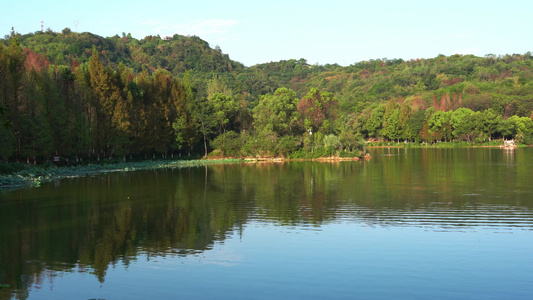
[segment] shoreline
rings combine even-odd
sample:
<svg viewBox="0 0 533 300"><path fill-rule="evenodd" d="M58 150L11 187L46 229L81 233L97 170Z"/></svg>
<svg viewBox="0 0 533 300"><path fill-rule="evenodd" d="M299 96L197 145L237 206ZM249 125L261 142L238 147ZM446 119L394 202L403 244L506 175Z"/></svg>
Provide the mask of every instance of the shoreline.
<svg viewBox="0 0 533 300"><path fill-rule="evenodd" d="M230 157L226 158L220 157L194 159L192 160L162 160L114 163L106 164L90 164L82 166L75 166L43 168L39 166L33 166L13 174L0 175L0 192L20 189L27 187L39 187L41 183L65 179L112 172L126 172L142 170L151 170L190 167L220 164L253 163L270 163L311 161L320 162L333 162L366 160L373 158L368 154L363 157L347 157L333 156L314 158L309 159L301 158L267 157L248 157L234 158ZM510 147L506 147L503 145L464 145L458 144L434 145L396 145L383 145L367 146L368 149L403 148L423 149L428 148L436 149L457 148L496 148L513 150L517 148L528 147L533 147L530 145L521 145Z"/></svg>
<svg viewBox="0 0 533 300"><path fill-rule="evenodd" d="M27 187L39 187L41 183L70 178L82 177L92 175L116 172L127 172L145 170L151 170L190 167L220 164L228 164L241 163L246 162L242 159L227 158L213 160L205 159L183 160L168 161L162 160L151 161L129 162L105 164L91 164L82 166L60 167L42 168L38 166L23 170L14 174L4 175L0 175L0 192L20 189Z"/></svg>
<svg viewBox="0 0 533 300"><path fill-rule="evenodd" d="M368 159L372 157L369 155L362 157L342 157L334 156L314 158L309 159L301 158L288 158L272 157L274 158L266 157L250 157L242 158L247 162L279 162L302 161L308 161L327 162L350 161L356 161Z"/></svg>
<svg viewBox="0 0 533 300"><path fill-rule="evenodd" d="M441 145L437 144L429 145L400 145L396 144L394 145L385 145L367 146L368 149L372 149L395 148L405 148L422 149L429 148L433 149L452 148L492 148L511 149L522 148L533 147L533 145L521 145L523 144L507 147L503 145L465 145L449 144Z"/></svg>
<svg viewBox="0 0 533 300"><path fill-rule="evenodd" d="M105 164L91 164L83 166L57 167L43 168L39 166L33 166L13 174L4 175L0 175L0 192L15 190L28 187L39 187L42 183L69 178L73 178L115 172L127 172L145 170L150 170L180 168L224 164L255 163L271 163L297 161L336 162L345 161L357 161L362 158L356 157L340 157L333 156L311 159L295 159L275 157L254 157L232 158L205 158L189 160L183 160L169 161L161 160L151 161L129 162ZM372 157L366 156L362 159L368 159Z"/></svg>

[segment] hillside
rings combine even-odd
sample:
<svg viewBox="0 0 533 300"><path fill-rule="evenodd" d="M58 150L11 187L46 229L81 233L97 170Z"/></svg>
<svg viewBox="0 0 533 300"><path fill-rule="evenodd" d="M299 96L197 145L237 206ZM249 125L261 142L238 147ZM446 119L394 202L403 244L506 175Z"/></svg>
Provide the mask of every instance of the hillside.
<svg viewBox="0 0 533 300"><path fill-rule="evenodd" d="M228 55L222 53L220 49L212 49L207 42L195 36L190 37L177 35L163 39L158 36L149 36L139 40L132 38L130 34L105 38L88 32L80 33L73 32L66 28L60 33L50 31L25 34L18 37L20 44L23 48L28 48L39 54L43 54L51 64L58 65L76 66L89 61L94 47L101 55L101 60L104 65L115 69L120 62L137 72L141 72L143 67L147 67L151 71L158 69L165 69L176 75L187 71L206 72L228 72L242 69L243 65L229 59ZM7 45L7 41L3 40L3 44Z"/></svg>
<svg viewBox="0 0 533 300"><path fill-rule="evenodd" d="M89 33L76 33L66 29L59 33L50 31L19 35L14 33L0 42L0 107L1 135L0 155L7 161L46 161L54 154L77 160L122 156L138 157L171 156L175 153L226 156L275 156L312 157L328 155L358 155L364 148L364 139L421 142L434 142L451 140L482 143L497 138L512 138L525 143L533 143L533 57L531 53L480 57L469 55L440 56L428 59L383 59L364 61L345 67L337 65L311 65L305 59L280 61L246 67L199 38L176 35L170 38L151 36L138 41L128 34L106 38Z"/></svg>
<svg viewBox="0 0 533 300"><path fill-rule="evenodd" d="M193 79L203 81L216 77L237 94L253 95L246 100L252 102L260 95L273 92L280 87L292 88L301 98L312 87L333 93L344 108L355 111L374 103L383 103L392 98L419 98L427 107L437 101L449 106L454 94L461 96L461 105L478 111L491 107L506 117L513 115L528 116L533 108L532 89L530 83L533 77L533 58L531 53L500 56L490 55L479 57L468 55L440 56L429 59L414 59L407 61L399 59L380 59L360 62L346 67L335 65L311 65L304 59L274 62L252 66L247 68L240 63L232 60L217 47L212 50L207 42L195 36L189 37L176 34L172 37L149 36L139 40L132 38L130 34L105 38L89 33L75 33L66 28L60 34L52 31L30 33L18 37L20 45L46 57L51 65L66 65L72 69L89 61L94 47L99 53L102 64L115 70L120 63L140 74L144 67L151 73L158 69L163 69L182 79L184 72L190 72ZM0 42L7 46L8 41L4 39Z"/></svg>

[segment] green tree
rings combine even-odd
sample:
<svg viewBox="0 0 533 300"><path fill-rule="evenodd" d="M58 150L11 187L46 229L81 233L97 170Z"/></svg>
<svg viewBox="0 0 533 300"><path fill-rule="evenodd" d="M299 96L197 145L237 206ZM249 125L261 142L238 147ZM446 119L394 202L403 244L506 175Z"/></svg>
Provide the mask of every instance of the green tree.
<svg viewBox="0 0 533 300"><path fill-rule="evenodd" d="M99 59L99 55L95 48L93 48L93 53L89 62L88 70L89 74L89 81L95 116L94 120L95 124L95 130L92 132L94 140L96 144L95 146L98 152L98 157L102 152L105 158L109 153L109 140L112 134L112 121L111 121L114 109L114 99L116 102L116 92L111 85L110 75L105 70Z"/></svg>
<svg viewBox="0 0 533 300"><path fill-rule="evenodd" d="M218 127L219 134L225 133L228 127L231 126L234 121L239 108L238 105L234 99L221 93L215 93L209 100L210 105L213 110L213 116L217 123Z"/></svg>
<svg viewBox="0 0 533 300"><path fill-rule="evenodd" d="M418 142L423 139L422 138L420 134L423 129L424 122L425 118L425 111L423 110L419 110L415 112L414 112L412 117L409 119L408 126L407 125L408 130L405 133L406 138L409 140L413 140L417 142Z"/></svg>
<svg viewBox="0 0 533 300"><path fill-rule="evenodd" d="M278 140L277 149L277 153L283 156L283 157L287 157L288 154L295 152L298 148L300 143L297 137L289 135L284 136Z"/></svg>
<svg viewBox="0 0 533 300"><path fill-rule="evenodd" d="M191 82L189 71L184 76L181 83L182 83L184 94L182 105L178 105L177 109L178 119L180 118L184 119L184 123L181 128L182 132L180 133L187 148L189 156L198 138L198 123L194 120L195 99L196 95ZM175 132L177 136L179 132Z"/></svg>
<svg viewBox="0 0 533 300"><path fill-rule="evenodd" d="M208 152L207 141L210 136L214 131L218 124L217 120L213 116L215 113L214 107L212 106L210 101L208 101L204 98L200 98L195 104L193 111L193 117L195 121L199 124L198 129L202 135L203 139L204 151L204 155L207 156Z"/></svg>
<svg viewBox="0 0 533 300"><path fill-rule="evenodd" d="M439 110L434 112L428 120L429 132L434 135L437 140L445 139L445 141L451 140L452 136L451 118L452 112L450 111L443 111Z"/></svg>
<svg viewBox="0 0 533 300"><path fill-rule="evenodd" d="M477 129L485 139L486 136L490 142L492 139L492 137L497 131L501 121L501 116L496 114L491 108L483 111L478 119L478 123L476 125Z"/></svg>
<svg viewBox="0 0 533 300"><path fill-rule="evenodd" d="M530 118L526 117L519 117L515 115L511 117L506 121L508 128L508 135L512 136L517 142L523 142L525 138L533 134L533 122Z"/></svg>
<svg viewBox="0 0 533 300"><path fill-rule="evenodd" d="M409 122L411 117L413 113L413 111L411 107L407 102L408 101L404 101L401 106L399 112L398 122L399 130L399 138L406 140L410 139L409 128Z"/></svg>
<svg viewBox="0 0 533 300"><path fill-rule="evenodd" d="M378 135L381 131L382 126L383 122L383 118L385 111L385 107L384 105L380 105L373 110L372 111L370 116L363 128L363 131L370 137L378 137Z"/></svg>
<svg viewBox="0 0 533 300"><path fill-rule="evenodd" d="M223 156L228 157L236 157L240 156L240 152L243 144L243 142L240 135L233 131L228 131L218 136L212 141L211 145L216 149L214 150L218 150Z"/></svg>
<svg viewBox="0 0 533 300"><path fill-rule="evenodd" d="M475 126L474 122L472 117L474 113L473 111L467 108L459 108L453 112L450 121L453 130L452 133L454 138L462 140L471 141L474 132Z"/></svg>
<svg viewBox="0 0 533 300"><path fill-rule="evenodd" d="M299 118L299 114L297 110L298 103L299 101L294 91L284 88L278 88L274 94L268 94L260 97L258 105L253 110L254 125L257 131L269 130L274 132L281 136L285 134L293 134L296 128Z"/></svg>
<svg viewBox="0 0 533 300"><path fill-rule="evenodd" d="M399 109L395 109L388 117L383 123L383 127L381 131L382 136L390 140L395 140L399 139L400 135L400 130L399 119L400 113Z"/></svg>
<svg viewBox="0 0 533 300"><path fill-rule="evenodd" d="M20 106L21 108L20 97L20 93L23 89L24 65L25 60L17 35L12 31L8 44L7 51L5 51L3 60L8 64L3 66L3 93L4 102L8 115L9 120L13 125L13 129L16 137L15 152L18 158L20 156L23 145L20 138L18 138L24 129L22 124Z"/></svg>
<svg viewBox="0 0 533 300"><path fill-rule="evenodd" d="M384 121L383 127L387 127L387 125L386 123L390 116L398 109L398 105L395 99L393 98L391 98L387 103L385 106L385 111L383 117L383 123Z"/></svg>
<svg viewBox="0 0 533 300"><path fill-rule="evenodd" d="M186 120L183 116L179 116L181 117L178 117L177 121L172 124L175 134L175 140L177 149L181 149L183 146L186 140L185 134L186 124L187 126Z"/></svg>
<svg viewBox="0 0 533 300"><path fill-rule="evenodd" d="M333 155L338 151L342 149L342 145L340 141L339 137L333 134L329 134L325 136L324 135L323 141L322 139L324 149L325 149L328 154L329 155Z"/></svg>

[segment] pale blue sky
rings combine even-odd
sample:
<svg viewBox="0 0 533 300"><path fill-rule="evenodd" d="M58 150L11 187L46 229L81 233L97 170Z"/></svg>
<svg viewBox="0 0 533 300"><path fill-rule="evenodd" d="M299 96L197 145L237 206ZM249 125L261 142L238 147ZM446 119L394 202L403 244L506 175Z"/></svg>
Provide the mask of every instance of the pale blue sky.
<svg viewBox="0 0 533 300"><path fill-rule="evenodd" d="M106 0L72 1L48 0L4 1L0 15L0 32L2 36L9 34L12 26L21 34L38 31L43 19L45 30L49 28L58 32L67 27L79 32L88 31L105 37L126 32L139 39L149 35L196 35L205 40L213 47L217 45L233 59L248 66L265 62L305 58L312 64L337 63L341 65L348 65L364 60L383 58L398 58L409 59L434 57L438 55L471 54L482 56L489 54L501 55L533 51L532 31L533 27L533 0L507 1L476 0L414 1L371 0L365 1L288 1L273 0L259 2L247 0L227 1L119 1Z"/></svg>

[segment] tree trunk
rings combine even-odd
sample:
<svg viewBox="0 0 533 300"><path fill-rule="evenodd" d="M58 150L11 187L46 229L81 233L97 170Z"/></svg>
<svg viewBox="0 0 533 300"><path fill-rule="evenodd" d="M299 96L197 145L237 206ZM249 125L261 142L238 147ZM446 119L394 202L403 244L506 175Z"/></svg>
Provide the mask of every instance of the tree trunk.
<svg viewBox="0 0 533 300"><path fill-rule="evenodd" d="M206 136L204 133L204 143L205 157L207 157L207 151L206 140Z"/></svg>

